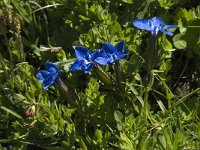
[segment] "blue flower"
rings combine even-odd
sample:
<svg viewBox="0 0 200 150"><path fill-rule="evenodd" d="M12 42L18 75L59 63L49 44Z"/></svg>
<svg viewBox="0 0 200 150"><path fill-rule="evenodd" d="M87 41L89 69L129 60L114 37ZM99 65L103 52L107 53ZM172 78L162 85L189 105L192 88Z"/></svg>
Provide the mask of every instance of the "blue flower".
<svg viewBox="0 0 200 150"><path fill-rule="evenodd" d="M70 69L71 71L74 70L84 70L85 74L87 74L94 65L94 62L93 61L96 57L98 52L97 51L92 53L87 48L83 46L76 46L75 48L74 46L75 52L76 58L77 58L75 62L71 65Z"/></svg>
<svg viewBox="0 0 200 150"><path fill-rule="evenodd" d="M176 28L176 26L174 25L165 25L163 20L161 18L157 17L153 17L153 18L149 20L145 19L141 19L135 20L133 22L134 26L140 29L144 30L151 31L153 35L157 35L159 31L160 31L168 35L173 36L173 33L166 30L169 29Z"/></svg>
<svg viewBox="0 0 200 150"><path fill-rule="evenodd" d="M124 42L123 40L115 47L111 44L107 42L104 43L103 48L99 51L101 51L94 60L96 62L102 65L105 65L109 63L115 63L119 60L123 58L127 55L128 55L128 49L127 49L123 52L122 53L124 46Z"/></svg>
<svg viewBox="0 0 200 150"><path fill-rule="evenodd" d="M43 89L45 90L49 88L56 80L62 72L62 71L59 70L57 66L53 63L51 62L47 62L46 65L46 70L40 70L36 75L36 76L38 79L43 85Z"/></svg>

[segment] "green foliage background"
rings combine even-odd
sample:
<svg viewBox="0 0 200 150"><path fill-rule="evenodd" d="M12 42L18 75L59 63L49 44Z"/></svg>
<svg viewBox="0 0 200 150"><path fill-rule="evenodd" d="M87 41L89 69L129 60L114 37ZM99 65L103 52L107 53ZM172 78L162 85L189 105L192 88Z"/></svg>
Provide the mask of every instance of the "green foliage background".
<svg viewBox="0 0 200 150"><path fill-rule="evenodd" d="M0 149L19 150L43 149L51 150L78 149L83 150L102 149L143 150L147 149L152 150L161 149L166 150L199 149L200 143L200 122L199 118L200 82L200 1L196 0L42 0L2 0L0 4L0 109ZM124 59L120 61L122 75L121 83L123 90L103 83L94 70L87 75L80 71L69 72L69 67L75 60L73 46L83 45L92 50L100 48L105 41L115 44L124 39L130 54ZM143 82L145 81L145 59L148 53L150 33L136 29L132 23L134 19L151 18L158 15L168 24L173 24L178 26L173 37L160 34L158 39L159 57L156 61L157 66L154 71L155 77L154 85L149 93L148 106L149 114L145 120L141 110L144 104L143 96L144 92ZM61 77L68 87L77 94L80 107L76 108L70 105L62 92L56 84L46 91L42 90L42 86L35 77L38 70L43 69L47 61L55 62L64 72ZM111 75L115 76L112 66L108 65L103 69ZM30 111L30 117L25 117L26 111Z"/></svg>

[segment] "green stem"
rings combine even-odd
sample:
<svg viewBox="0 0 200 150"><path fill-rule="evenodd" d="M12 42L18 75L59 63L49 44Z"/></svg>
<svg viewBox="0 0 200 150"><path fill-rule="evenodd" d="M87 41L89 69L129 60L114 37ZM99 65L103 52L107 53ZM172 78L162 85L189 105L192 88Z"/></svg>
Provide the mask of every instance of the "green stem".
<svg viewBox="0 0 200 150"><path fill-rule="evenodd" d="M147 115L148 111L147 107L148 101L148 96L149 92L148 87L145 88L144 97L144 104L143 115L145 119L147 119Z"/></svg>
<svg viewBox="0 0 200 150"><path fill-rule="evenodd" d="M12 52L9 45L8 39L5 33L4 36L8 50L10 59L11 64L10 62L11 66L12 69L13 67L13 61Z"/></svg>
<svg viewBox="0 0 200 150"><path fill-rule="evenodd" d="M113 84L113 82L111 78L112 78L109 74L104 71L98 64L95 64L95 71L98 76L102 82L106 85L112 86Z"/></svg>
<svg viewBox="0 0 200 150"><path fill-rule="evenodd" d="M161 77L157 74L156 73L156 78L162 83L164 88L165 88L167 97L168 104L168 108L171 115L172 115L172 103L173 93L172 92L165 82L162 78L163 77Z"/></svg>
<svg viewBox="0 0 200 150"><path fill-rule="evenodd" d="M69 91L67 86L63 83L60 77L58 77L58 79L56 81L57 83L61 88L64 92L66 96L68 102L73 106L77 106L79 105L75 102L75 98L72 97Z"/></svg>
<svg viewBox="0 0 200 150"><path fill-rule="evenodd" d="M120 68L120 66L119 62L116 62L114 65L114 69L116 77L116 82L120 90L122 90L121 82L122 80Z"/></svg>
<svg viewBox="0 0 200 150"><path fill-rule="evenodd" d="M147 55L147 62L146 60L147 66L147 72L151 72L155 65L158 53L157 46L157 35L153 35L151 40L150 44L149 48L150 47L148 50Z"/></svg>
<svg viewBox="0 0 200 150"><path fill-rule="evenodd" d="M153 69L155 65L158 53L157 46L157 35L155 34L153 34L152 37L150 44L150 48L147 53L147 62L146 60L147 66L147 75L146 82L144 86L145 87L144 96L144 109L143 111L144 115L143 115L146 120L147 118L148 110L147 105L148 107L148 102L149 92L152 86L153 86L154 80L154 76Z"/></svg>
<svg viewBox="0 0 200 150"><path fill-rule="evenodd" d="M3 59L3 56L1 56L0 61L1 65L2 64L5 74L7 78L9 77L8 70L7 72L6 66Z"/></svg>
<svg viewBox="0 0 200 150"><path fill-rule="evenodd" d="M20 34L19 32L15 34L16 40L16 48L19 50L20 54L20 62L24 62L25 60L24 55L23 46Z"/></svg>
<svg viewBox="0 0 200 150"><path fill-rule="evenodd" d="M70 93L68 88L67 85L65 85L62 81L60 77L59 76L57 80L56 80L59 86L61 87L65 94L69 103L73 106L78 107L77 111L82 115L89 120L90 120L91 123L94 129L98 128L97 127L93 120L88 114L88 113L85 112L82 105L78 100L78 96L74 94L73 95Z"/></svg>
<svg viewBox="0 0 200 150"><path fill-rule="evenodd" d="M195 94L198 94L196 93L200 92L200 88L197 88L197 89L188 94L180 99L174 104L172 108L174 109L174 108L179 106L177 105L184 104L184 100L185 101L189 98Z"/></svg>

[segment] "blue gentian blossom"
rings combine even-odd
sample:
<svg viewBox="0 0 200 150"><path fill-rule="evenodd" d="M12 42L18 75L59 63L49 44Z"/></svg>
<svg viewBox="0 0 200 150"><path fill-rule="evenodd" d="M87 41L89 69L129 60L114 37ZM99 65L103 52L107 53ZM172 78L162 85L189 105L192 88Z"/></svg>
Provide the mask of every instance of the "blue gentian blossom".
<svg viewBox="0 0 200 150"><path fill-rule="evenodd" d="M91 53L90 50L83 46L76 46L75 48L74 46L75 52L76 58L77 58L75 62L71 65L70 69L71 71L74 70L84 70L85 74L87 74L94 65L94 62L93 61L97 55L97 52L95 52Z"/></svg>
<svg viewBox="0 0 200 150"><path fill-rule="evenodd" d="M133 22L134 26L140 29L144 30L151 31L152 34L156 36L158 33L160 31L168 35L173 36L173 33L166 30L178 27L174 25L165 25L163 20L159 17L153 17L153 18L149 20L145 19L141 19L135 20Z"/></svg>
<svg viewBox="0 0 200 150"><path fill-rule="evenodd" d="M41 83L43 84L43 89L45 90L49 88L53 83L54 85L54 83L62 72L62 71L58 69L58 68L55 64L51 62L47 62L46 65L46 70L40 70L36 75L36 76Z"/></svg>
<svg viewBox="0 0 200 150"><path fill-rule="evenodd" d="M97 55L99 56L95 58L94 61L102 65L107 65L109 63L113 64L117 62L119 60L123 58L127 55L128 55L128 49L127 49L123 52L124 47L124 43L125 43L123 39L118 45L114 47L113 45L107 42L104 43L103 47L100 51L102 52Z"/></svg>

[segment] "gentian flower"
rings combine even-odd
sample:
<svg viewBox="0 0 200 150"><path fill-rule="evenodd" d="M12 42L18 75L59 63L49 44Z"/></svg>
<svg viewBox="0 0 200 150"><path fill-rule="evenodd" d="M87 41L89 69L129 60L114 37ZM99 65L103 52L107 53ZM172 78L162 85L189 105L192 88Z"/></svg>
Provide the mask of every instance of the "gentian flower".
<svg viewBox="0 0 200 150"><path fill-rule="evenodd" d="M160 31L168 35L173 36L173 33L166 30L169 29L176 28L176 26L174 25L165 25L163 20L159 17L153 17L153 18L149 20L145 19L141 19L135 20L133 22L134 26L140 29L144 30L151 31L151 32L153 35L157 35L159 31Z"/></svg>
<svg viewBox="0 0 200 150"><path fill-rule="evenodd" d="M62 71L59 70L57 66L53 63L51 62L47 62L46 65L46 70L42 70L37 73L36 76L38 79L43 85L43 89L45 90L49 88L53 83L54 85L54 83L62 72Z"/></svg>
<svg viewBox="0 0 200 150"><path fill-rule="evenodd" d="M123 52L122 53L124 46L124 40L123 40L115 47L111 44L107 42L104 43L103 48L99 51L101 51L94 60L96 62L102 65L105 65L109 63L115 63L119 60L125 57L128 53L128 49L127 49Z"/></svg>
<svg viewBox="0 0 200 150"><path fill-rule="evenodd" d="M93 59L94 61L94 59L97 55L98 51L91 53L90 50L83 46L76 46L75 48L74 46L75 52L76 58L77 58L75 62L71 65L70 70L84 70L85 74L87 74L94 65Z"/></svg>

